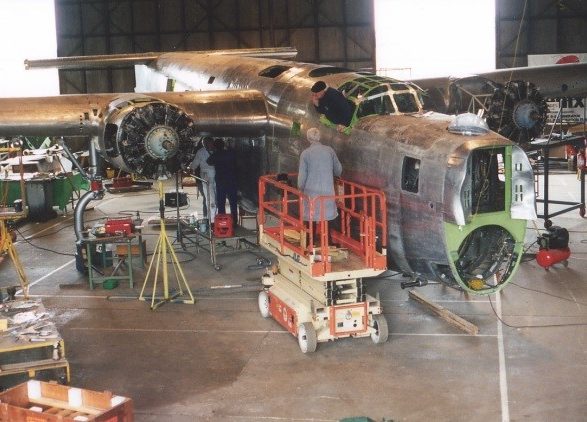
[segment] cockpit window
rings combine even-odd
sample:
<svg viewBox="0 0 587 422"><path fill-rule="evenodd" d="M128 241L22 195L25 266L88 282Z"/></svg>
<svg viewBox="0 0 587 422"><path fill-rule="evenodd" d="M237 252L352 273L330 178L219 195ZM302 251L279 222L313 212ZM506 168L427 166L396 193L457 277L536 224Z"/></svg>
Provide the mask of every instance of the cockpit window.
<svg viewBox="0 0 587 422"><path fill-rule="evenodd" d="M291 68L291 66L280 65L276 65L267 68L259 72L259 76L261 76L271 78L275 78Z"/></svg>
<svg viewBox="0 0 587 422"><path fill-rule="evenodd" d="M395 110L389 96L386 95L372 100L367 100L362 102L359 106L357 112L357 117L359 118L371 115L376 115L393 114Z"/></svg>
<svg viewBox="0 0 587 422"><path fill-rule="evenodd" d="M369 86L358 84L353 81L345 83L338 89L341 91L348 97L359 97L365 94L371 87Z"/></svg>
<svg viewBox="0 0 587 422"><path fill-rule="evenodd" d="M409 88L406 84L400 83L395 83L390 85L393 90L396 91L405 91L409 90Z"/></svg>
<svg viewBox="0 0 587 422"><path fill-rule="evenodd" d="M394 94L394 99L399 111L403 113L409 113L418 112L419 110L416 98L413 94L408 92L409 93L404 93Z"/></svg>

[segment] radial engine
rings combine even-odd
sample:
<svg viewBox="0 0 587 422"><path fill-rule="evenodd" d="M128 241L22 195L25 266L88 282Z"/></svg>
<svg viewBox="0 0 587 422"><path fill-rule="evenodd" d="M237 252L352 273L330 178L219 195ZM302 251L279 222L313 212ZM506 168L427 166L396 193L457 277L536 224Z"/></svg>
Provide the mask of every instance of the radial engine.
<svg viewBox="0 0 587 422"><path fill-rule="evenodd" d="M108 161L118 168L129 173L137 173L149 178L156 178L161 175L176 172L182 165L187 165L190 158L185 152L192 150L194 133L194 121L182 110L176 106L151 97L144 96L120 97L109 105L102 137L97 138L97 151Z"/></svg>

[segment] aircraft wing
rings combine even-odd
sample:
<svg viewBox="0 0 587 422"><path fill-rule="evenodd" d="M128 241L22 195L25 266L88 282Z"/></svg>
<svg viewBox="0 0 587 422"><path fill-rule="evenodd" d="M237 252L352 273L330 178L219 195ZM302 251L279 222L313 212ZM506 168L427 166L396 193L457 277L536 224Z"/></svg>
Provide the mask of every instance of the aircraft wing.
<svg viewBox="0 0 587 422"><path fill-rule="evenodd" d="M415 80L411 81L425 91L425 108L447 114L457 114L467 112L477 113L482 110L490 128L517 143L525 144L541 134L546 124L548 107L544 98L581 97L587 96L587 63L574 63L520 68L502 69L461 78L444 77Z"/></svg>
<svg viewBox="0 0 587 422"><path fill-rule="evenodd" d="M255 90L233 90L229 91L136 93L116 94L86 94L28 98L0 98L0 136L92 136L94 147L104 158L118 168L131 173L139 173L152 178L163 164L171 173L189 163L196 138L203 135L243 137L258 137L267 132L270 124L273 128L286 127L290 122L270 118L264 94Z"/></svg>
<svg viewBox="0 0 587 422"><path fill-rule="evenodd" d="M195 134L212 133L218 136L253 136L262 134L269 119L265 99L261 92L253 90L231 90L233 91L182 92L107 94L93 94L65 95L50 97L0 98L0 135L6 136L27 135L64 136L99 136L107 124L125 119L122 115L129 116L151 104L162 103L179 110L191 119ZM147 120L147 115L142 119Z"/></svg>
<svg viewBox="0 0 587 422"><path fill-rule="evenodd" d="M565 64L505 69L501 69L484 73L478 75L499 83L504 84L511 80L519 80L528 81L534 84L540 91L543 96L548 97L562 97L566 96L579 97L587 95L587 63L576 63L572 64Z"/></svg>
<svg viewBox="0 0 587 422"><path fill-rule="evenodd" d="M496 70L463 77L443 77L419 79L410 80L423 89L444 88L457 81L466 79L483 78L503 85L509 81L526 81L534 84L544 97L581 97L587 95L587 63L575 63L571 64L564 64L529 67L522 67Z"/></svg>
<svg viewBox="0 0 587 422"><path fill-rule="evenodd" d="M106 68L128 66L144 64L147 65L155 61L164 53L160 52L151 52L147 53L124 54L81 56L62 57L49 59L25 60L25 69L42 68L73 69ZM184 52L190 55L220 55L283 59L293 59L297 54L297 49L290 47L277 47L273 48L228 49L224 50L207 50Z"/></svg>

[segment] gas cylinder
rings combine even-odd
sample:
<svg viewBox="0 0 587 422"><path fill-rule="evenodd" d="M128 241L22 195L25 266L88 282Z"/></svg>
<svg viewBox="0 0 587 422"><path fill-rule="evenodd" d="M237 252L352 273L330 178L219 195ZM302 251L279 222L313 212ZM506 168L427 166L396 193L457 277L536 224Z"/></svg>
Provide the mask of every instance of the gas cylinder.
<svg viewBox="0 0 587 422"><path fill-rule="evenodd" d="M538 264L548 270L550 266L551 266L562 261L565 268L568 264L568 259L571 253L570 249L568 248L556 249L540 249L536 256L536 260Z"/></svg>

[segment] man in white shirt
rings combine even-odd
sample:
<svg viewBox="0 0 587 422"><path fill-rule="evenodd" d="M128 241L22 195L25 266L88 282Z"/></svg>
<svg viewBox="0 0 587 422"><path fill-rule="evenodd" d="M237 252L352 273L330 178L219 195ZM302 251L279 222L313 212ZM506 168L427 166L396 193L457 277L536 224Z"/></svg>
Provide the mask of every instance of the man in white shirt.
<svg viewBox="0 0 587 422"><path fill-rule="evenodd" d="M203 187L204 201L207 206L204 209L208 214L209 222L213 223L217 213L216 196L215 173L215 167L207 163L207 160L210 156L213 149L213 139L210 137L205 137L202 141L202 147L197 152L192 163L188 166L192 172L199 167L200 171L200 177L206 181ZM206 217L206 212L204 214Z"/></svg>

